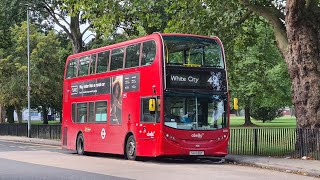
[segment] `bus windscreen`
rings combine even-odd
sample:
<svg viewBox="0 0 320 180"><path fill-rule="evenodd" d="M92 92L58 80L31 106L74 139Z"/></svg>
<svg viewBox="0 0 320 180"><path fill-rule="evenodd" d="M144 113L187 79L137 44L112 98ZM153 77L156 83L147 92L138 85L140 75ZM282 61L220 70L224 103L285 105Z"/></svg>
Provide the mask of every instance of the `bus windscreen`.
<svg viewBox="0 0 320 180"><path fill-rule="evenodd" d="M192 130L214 130L224 128L228 125L226 109L227 103L227 97L220 95L203 95L199 94L195 96L182 93L166 93L164 102L165 106L164 110L165 120L164 124L169 127L177 129Z"/></svg>
<svg viewBox="0 0 320 180"><path fill-rule="evenodd" d="M196 37L188 36L165 36L163 37L165 49L165 61L167 65L179 65L199 67L212 67L219 68L223 69L224 67L223 55L221 46L216 40L212 39Z"/></svg>

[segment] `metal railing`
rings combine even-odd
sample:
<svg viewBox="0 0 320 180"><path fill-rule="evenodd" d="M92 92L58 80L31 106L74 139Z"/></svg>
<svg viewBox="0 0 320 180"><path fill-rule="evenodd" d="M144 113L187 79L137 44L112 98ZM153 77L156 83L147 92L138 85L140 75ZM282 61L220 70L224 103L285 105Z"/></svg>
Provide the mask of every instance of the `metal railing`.
<svg viewBox="0 0 320 180"><path fill-rule="evenodd" d="M230 154L245 155L273 156L287 157L288 156L296 158L300 158L304 156L314 159L320 160L320 129L308 129L286 128L232 128L230 131L229 152Z"/></svg>
<svg viewBox="0 0 320 180"><path fill-rule="evenodd" d="M31 138L52 139L60 139L61 137L61 125L44 125L38 124L40 125L31 125L31 130L30 132ZM28 136L28 124L0 124L0 135L23 136Z"/></svg>
<svg viewBox="0 0 320 180"><path fill-rule="evenodd" d="M314 159L320 160L320 129L308 129L286 128L230 128L229 154L244 155L271 156L300 158L304 156ZM61 124L56 125L31 125L31 138L52 139L61 139ZM0 135L23 136L27 136L28 133L27 124L0 124Z"/></svg>

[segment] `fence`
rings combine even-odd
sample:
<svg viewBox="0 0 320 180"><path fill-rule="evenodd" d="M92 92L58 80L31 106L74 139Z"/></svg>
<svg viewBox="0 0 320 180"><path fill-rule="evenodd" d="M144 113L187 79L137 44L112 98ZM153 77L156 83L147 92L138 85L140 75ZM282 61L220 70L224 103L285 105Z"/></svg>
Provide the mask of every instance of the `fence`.
<svg viewBox="0 0 320 180"><path fill-rule="evenodd" d="M230 154L245 155L275 156L285 157L286 156L300 158L304 156L310 157L314 159L320 160L320 129L307 129L285 128L232 128L230 131L229 152ZM61 125L31 125L31 137L35 138L50 139L61 139ZM27 124L0 124L0 135L27 136Z"/></svg>
<svg viewBox="0 0 320 180"><path fill-rule="evenodd" d="M247 155L275 156L288 156L298 158L300 158L304 156L319 160L320 160L320 129L307 129L285 128L252 128L248 129L242 128L234 128L230 130L229 152L230 154Z"/></svg>
<svg viewBox="0 0 320 180"><path fill-rule="evenodd" d="M61 137L61 125L31 125L30 134L32 138L51 139L60 139ZM28 134L28 125L26 124L0 124L0 135L22 136L27 136Z"/></svg>

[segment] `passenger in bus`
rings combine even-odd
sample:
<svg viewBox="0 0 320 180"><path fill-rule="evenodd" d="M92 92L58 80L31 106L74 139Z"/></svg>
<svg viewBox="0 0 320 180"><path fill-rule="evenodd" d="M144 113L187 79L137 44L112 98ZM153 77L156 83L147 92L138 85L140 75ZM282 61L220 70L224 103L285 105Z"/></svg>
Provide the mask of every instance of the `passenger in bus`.
<svg viewBox="0 0 320 180"><path fill-rule="evenodd" d="M218 101L220 102L215 103L216 105L213 112L214 128L218 128L217 122L220 117L222 117L222 115L224 112L224 110L223 101Z"/></svg>
<svg viewBox="0 0 320 180"><path fill-rule="evenodd" d="M190 123L193 121L191 120L193 119L189 118L188 113L184 114L184 111L182 107L180 110L180 122L185 123Z"/></svg>

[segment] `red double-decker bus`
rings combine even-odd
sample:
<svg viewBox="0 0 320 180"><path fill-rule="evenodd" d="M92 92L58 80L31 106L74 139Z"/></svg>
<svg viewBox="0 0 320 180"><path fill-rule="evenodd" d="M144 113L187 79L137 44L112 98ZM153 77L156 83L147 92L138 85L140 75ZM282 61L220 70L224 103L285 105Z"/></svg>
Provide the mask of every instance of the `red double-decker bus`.
<svg viewBox="0 0 320 180"><path fill-rule="evenodd" d="M166 34L154 33L154 34L120 43L76 54L69 56L66 63L63 95L62 147L69 149L76 150L79 155L88 152L97 152L117 154L124 154L127 159L134 160L138 157L177 156L191 157L202 156L210 156L223 157L227 155L229 134L229 98L223 47L221 41L216 37L209 37L186 34Z"/></svg>

